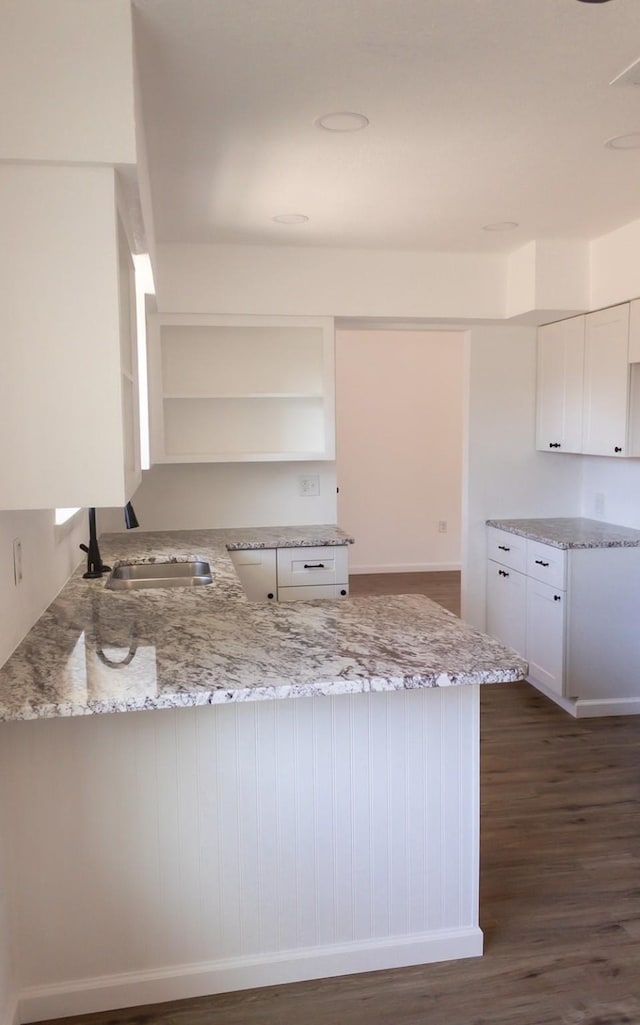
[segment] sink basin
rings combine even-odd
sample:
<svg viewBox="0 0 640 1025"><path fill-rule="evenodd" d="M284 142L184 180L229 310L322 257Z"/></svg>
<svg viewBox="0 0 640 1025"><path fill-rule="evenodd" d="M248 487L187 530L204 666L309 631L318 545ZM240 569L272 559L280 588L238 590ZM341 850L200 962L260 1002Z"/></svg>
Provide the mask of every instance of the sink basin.
<svg viewBox="0 0 640 1025"><path fill-rule="evenodd" d="M212 577L209 563L204 561L191 561L187 562L174 562L120 565L110 573L105 586L110 589L132 589L178 587L191 587L212 584Z"/></svg>

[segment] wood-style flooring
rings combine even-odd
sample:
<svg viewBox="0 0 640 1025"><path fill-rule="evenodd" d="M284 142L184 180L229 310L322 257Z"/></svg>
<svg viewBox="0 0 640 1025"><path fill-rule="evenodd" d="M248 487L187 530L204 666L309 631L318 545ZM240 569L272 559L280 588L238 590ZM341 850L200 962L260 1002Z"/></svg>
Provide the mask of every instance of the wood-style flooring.
<svg viewBox="0 0 640 1025"><path fill-rule="evenodd" d="M315 1025L640 1025L640 718L626 717L576 721L524 683L481 687L482 727L481 925L485 934L485 957L242 992L76 1018L75 1025ZM419 583L369 577L368 585L406 591ZM351 594L365 593L367 580L353 576ZM431 597L434 588L446 591L446 581L422 581ZM456 574L419 574L429 578L450 576L449 590L457 588Z"/></svg>

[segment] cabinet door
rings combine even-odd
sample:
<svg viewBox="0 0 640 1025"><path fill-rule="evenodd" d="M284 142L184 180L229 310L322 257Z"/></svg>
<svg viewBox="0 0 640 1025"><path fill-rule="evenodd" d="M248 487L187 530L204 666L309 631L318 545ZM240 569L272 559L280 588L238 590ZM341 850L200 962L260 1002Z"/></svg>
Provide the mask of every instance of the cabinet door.
<svg viewBox="0 0 640 1025"><path fill-rule="evenodd" d="M541 684L559 696L564 693L565 611L566 599L566 592L528 577L526 592L526 656L529 663L529 680L534 684Z"/></svg>
<svg viewBox="0 0 640 1025"><path fill-rule="evenodd" d="M253 602L272 601L276 600L277 588L276 562L276 549L252 549L248 550L231 551L229 554L248 600Z"/></svg>
<svg viewBox="0 0 640 1025"><path fill-rule="evenodd" d="M623 456L627 454L627 421L629 378L628 349L629 329L629 305L626 304L587 315L585 319L585 363L583 441L582 451L587 454L614 456Z"/></svg>
<svg viewBox="0 0 640 1025"><path fill-rule="evenodd" d="M541 327L538 332L537 383L537 421L536 446L538 450L562 452L581 452L582 438L585 318L581 316Z"/></svg>
<svg viewBox="0 0 640 1025"><path fill-rule="evenodd" d="M526 577L521 573L489 560L488 565L487 592L487 633L524 656L526 648Z"/></svg>

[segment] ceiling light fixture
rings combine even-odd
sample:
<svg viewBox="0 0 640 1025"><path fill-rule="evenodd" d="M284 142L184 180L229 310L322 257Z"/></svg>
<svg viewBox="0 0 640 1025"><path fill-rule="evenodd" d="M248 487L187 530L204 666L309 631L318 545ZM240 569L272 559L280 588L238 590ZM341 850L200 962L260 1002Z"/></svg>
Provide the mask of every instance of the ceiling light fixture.
<svg viewBox="0 0 640 1025"><path fill-rule="evenodd" d="M496 232L510 231L515 229L520 225L516 222L510 221L505 221L501 222L496 222L483 226L482 230Z"/></svg>
<svg viewBox="0 0 640 1025"><path fill-rule="evenodd" d="M336 132L355 132L365 128L370 124L369 119L364 115L357 112L340 112L328 113L318 118L315 124L319 127L327 131Z"/></svg>
<svg viewBox="0 0 640 1025"><path fill-rule="evenodd" d="M600 3L609 2L609 0L579 0L579 2L588 3Z"/></svg>
<svg viewBox="0 0 640 1025"><path fill-rule="evenodd" d="M282 214L274 216L272 220L277 223L287 225L299 225L308 222L309 217L303 214L295 213L290 213L288 214Z"/></svg>
<svg viewBox="0 0 640 1025"><path fill-rule="evenodd" d="M614 137L609 139L604 143L605 147L616 150L630 150L640 148L640 132L636 132Z"/></svg>

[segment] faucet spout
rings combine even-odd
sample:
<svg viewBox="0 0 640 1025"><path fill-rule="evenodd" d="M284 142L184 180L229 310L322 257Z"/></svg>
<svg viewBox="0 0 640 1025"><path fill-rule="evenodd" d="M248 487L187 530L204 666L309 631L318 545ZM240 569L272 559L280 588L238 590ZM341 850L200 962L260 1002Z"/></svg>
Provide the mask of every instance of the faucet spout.
<svg viewBox="0 0 640 1025"><path fill-rule="evenodd" d="M97 537L95 508L91 506L88 510L89 518L89 545L80 544L80 548L87 553L87 571L82 575L86 579L95 579L99 578L106 572L110 572L110 567L102 563Z"/></svg>

